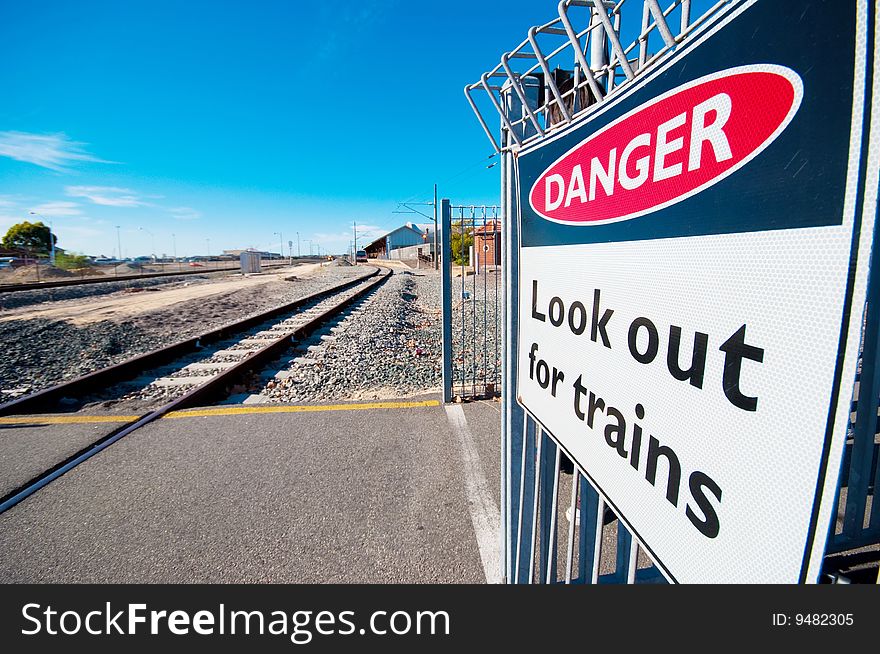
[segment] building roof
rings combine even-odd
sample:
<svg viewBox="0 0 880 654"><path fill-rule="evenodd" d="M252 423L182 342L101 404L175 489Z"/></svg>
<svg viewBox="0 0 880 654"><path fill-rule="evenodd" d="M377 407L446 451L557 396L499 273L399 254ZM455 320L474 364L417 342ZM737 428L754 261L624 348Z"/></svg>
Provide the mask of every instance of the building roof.
<svg viewBox="0 0 880 654"><path fill-rule="evenodd" d="M419 226L412 223L408 223L392 230L375 239L366 246L367 249L383 241L394 234L404 230L409 230L421 236L425 233Z"/></svg>
<svg viewBox="0 0 880 654"><path fill-rule="evenodd" d="M279 257L283 256L280 253L256 250L251 248L245 249L233 249L223 250L223 255L240 256L244 252L252 252L259 255L267 257Z"/></svg>
<svg viewBox="0 0 880 654"><path fill-rule="evenodd" d="M8 248L0 247L0 256L23 256L28 255L27 251L23 249L13 248Z"/></svg>
<svg viewBox="0 0 880 654"><path fill-rule="evenodd" d="M489 220L483 225L474 230L474 234L490 234L499 233L501 230L501 222L494 220Z"/></svg>

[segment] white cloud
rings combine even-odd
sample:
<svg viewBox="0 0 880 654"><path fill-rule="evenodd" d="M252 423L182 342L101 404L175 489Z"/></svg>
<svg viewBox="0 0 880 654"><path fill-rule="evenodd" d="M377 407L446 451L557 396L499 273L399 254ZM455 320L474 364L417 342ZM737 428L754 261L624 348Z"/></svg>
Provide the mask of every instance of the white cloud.
<svg viewBox="0 0 880 654"><path fill-rule="evenodd" d="M22 221L19 217L12 215L4 214L0 214L0 236L6 233L7 230L13 225L18 223Z"/></svg>
<svg viewBox="0 0 880 654"><path fill-rule="evenodd" d="M30 209L31 212L47 217L78 216L83 214L77 203L65 201L54 201L41 204Z"/></svg>
<svg viewBox="0 0 880 654"><path fill-rule="evenodd" d="M202 215L201 211L188 207L175 207L168 210L174 218L183 221L187 221L198 220Z"/></svg>
<svg viewBox="0 0 880 654"><path fill-rule="evenodd" d="M151 206L149 202L138 196L136 192L130 189L116 187L100 186L67 186L65 189L67 195L71 197L80 197L85 198L98 205L118 207L128 207Z"/></svg>
<svg viewBox="0 0 880 654"><path fill-rule="evenodd" d="M87 152L84 147L85 143L73 141L65 134L36 134L14 131L0 131L0 155L24 162L30 163L56 171L64 171L68 165L78 162L116 163L100 159Z"/></svg>
<svg viewBox="0 0 880 654"><path fill-rule="evenodd" d="M90 239L102 236L106 236L107 232L97 229L81 226L65 226L59 231L62 231L64 236L71 236Z"/></svg>

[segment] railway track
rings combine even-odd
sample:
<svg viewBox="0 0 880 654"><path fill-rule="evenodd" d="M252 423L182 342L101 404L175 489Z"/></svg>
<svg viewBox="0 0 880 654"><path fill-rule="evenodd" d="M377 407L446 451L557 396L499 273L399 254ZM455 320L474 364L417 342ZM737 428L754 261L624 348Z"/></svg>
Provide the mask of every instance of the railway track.
<svg viewBox="0 0 880 654"><path fill-rule="evenodd" d="M376 268L370 273L293 302L184 341L154 351L27 396L0 405L0 416L45 414L61 407L80 406L95 399L125 402L134 397L151 399L153 406L134 419L124 423L0 498L0 514L86 460L138 429L174 411L205 405L228 396L229 390L279 357L384 282L393 273Z"/></svg>
<svg viewBox="0 0 880 654"><path fill-rule="evenodd" d="M241 267L236 265L227 267L217 268L182 269L170 271L115 275L103 274L99 277L87 277L72 279L53 279L37 282L9 283L0 283L0 293L12 293L35 290L39 290L108 283L114 283L138 280L195 275L209 275L217 273L241 272ZM289 264L269 263L262 263L266 269L280 268ZM318 259L303 259L302 263L313 263L319 261Z"/></svg>

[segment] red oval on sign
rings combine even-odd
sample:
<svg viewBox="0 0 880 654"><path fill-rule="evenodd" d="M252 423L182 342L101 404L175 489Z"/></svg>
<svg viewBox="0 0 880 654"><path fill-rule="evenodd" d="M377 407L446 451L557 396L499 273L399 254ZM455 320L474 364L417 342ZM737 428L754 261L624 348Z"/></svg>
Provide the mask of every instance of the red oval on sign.
<svg viewBox="0 0 880 654"><path fill-rule="evenodd" d="M530 204L537 213L548 220L570 224L594 225L634 218L682 201L720 181L746 164L776 139L789 123L799 108L802 96L802 81L792 69L771 65L756 65L727 70L690 82L644 104L588 137L547 168L530 190Z"/></svg>

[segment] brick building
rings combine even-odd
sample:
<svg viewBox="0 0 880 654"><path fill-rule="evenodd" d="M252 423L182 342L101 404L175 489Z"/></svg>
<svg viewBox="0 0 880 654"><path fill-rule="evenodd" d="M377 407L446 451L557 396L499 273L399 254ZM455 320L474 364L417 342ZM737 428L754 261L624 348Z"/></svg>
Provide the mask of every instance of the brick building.
<svg viewBox="0 0 880 654"><path fill-rule="evenodd" d="M477 264L480 269L487 267L501 266L501 221L491 220L474 230L474 249L477 260Z"/></svg>

